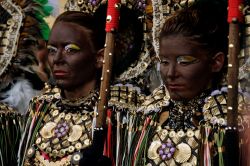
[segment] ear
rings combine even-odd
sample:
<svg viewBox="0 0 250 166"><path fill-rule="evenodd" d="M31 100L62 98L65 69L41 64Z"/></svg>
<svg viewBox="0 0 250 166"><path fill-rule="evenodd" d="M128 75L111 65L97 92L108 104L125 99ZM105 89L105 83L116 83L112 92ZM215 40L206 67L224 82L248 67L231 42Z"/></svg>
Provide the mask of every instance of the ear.
<svg viewBox="0 0 250 166"><path fill-rule="evenodd" d="M103 64L104 56L104 48L103 48L99 50L98 51L96 55L96 64L95 65L97 69L102 68Z"/></svg>
<svg viewBox="0 0 250 166"><path fill-rule="evenodd" d="M216 53L214 57L212 59L212 72L217 72L221 71L221 70L223 67L225 59L225 54L223 52L220 52Z"/></svg>

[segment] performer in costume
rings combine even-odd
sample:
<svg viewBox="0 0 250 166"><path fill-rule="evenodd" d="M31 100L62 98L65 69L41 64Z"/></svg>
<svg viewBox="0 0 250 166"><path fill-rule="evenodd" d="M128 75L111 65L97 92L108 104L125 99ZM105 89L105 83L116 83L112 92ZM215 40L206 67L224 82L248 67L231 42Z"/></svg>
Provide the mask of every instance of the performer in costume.
<svg viewBox="0 0 250 166"><path fill-rule="evenodd" d="M44 19L44 17L48 16L52 10L52 7L47 4L47 1L41 0L26 0L22 1L10 0L2 0L0 3L0 118L1 123L0 160L0 165L17 165L17 154L19 143L23 129L23 116L27 110L29 101L34 95L38 94L41 89L43 84L38 75L38 71L36 67L38 64L35 55L37 48L37 39L47 40L49 28Z"/></svg>
<svg viewBox="0 0 250 166"><path fill-rule="evenodd" d="M116 122L119 124L122 119L126 119L129 115L134 113L141 101L140 94L149 92L149 88L146 82L148 72L152 66L151 61L153 48L150 44L150 29L144 20L148 19L146 10L146 2L132 1L121 2L119 27L115 37L114 64L113 71L114 78L111 83L109 105L112 111L112 115L107 118L110 119L115 119L115 121L109 122L108 126L111 126L111 122L115 126ZM66 5L66 9L87 12L95 11L101 3L105 3L100 1L78 1L70 0ZM84 157L82 165L90 164L95 165L93 164L99 165L96 162L98 157L102 155L102 150L98 155L96 149L100 149L104 145L97 144L99 145L94 145L89 148L84 150ZM121 140L116 140L116 132L122 133L127 125L127 120L122 121L122 127L108 134L112 135L107 140L107 144L112 145L111 139L121 142L127 142L125 137ZM112 155L119 155L118 151L114 154L109 150L113 148L105 148L105 155L111 157ZM140 89L135 86L142 86L141 91L136 91L132 89Z"/></svg>
<svg viewBox="0 0 250 166"><path fill-rule="evenodd" d="M97 23L92 15L80 12L66 12L58 16L53 26L47 47L48 49L48 60L57 88L50 85L45 86L45 93L40 96L35 97L31 102L29 110L29 117L26 126L20 153L20 165L35 165L48 165L53 164L66 165L70 165L72 159L74 165L73 154L77 156L77 152L91 144L91 131L94 114L94 108L98 98L98 71L102 66L102 49L104 40L97 29Z"/></svg>
<svg viewBox="0 0 250 166"><path fill-rule="evenodd" d="M222 165L227 164L224 157L224 137L227 126L227 121L226 117L227 109L227 88L222 83L223 75L225 75L226 64L226 59L228 44L227 3L223 1L197 1L192 5L179 11L164 22L159 38L159 46L160 70L164 85L160 86L149 96L145 100L135 117L134 123L128 131L132 136L132 138L125 147L118 159L120 165L142 165L153 166L158 165L162 166L167 165ZM241 115L245 115L245 105L248 99L241 93L239 96L239 111ZM247 121L244 116L241 116L241 121Z"/></svg>
<svg viewBox="0 0 250 166"><path fill-rule="evenodd" d="M105 33L104 27L106 14L103 12L106 6L102 6L93 13L70 11L65 12L58 17L53 25L50 37L47 45L48 51L48 60L55 82L55 87L52 85L47 85L43 94L34 98L31 102L29 109L29 118L28 118L20 149L19 158L20 165L50 165L54 164L63 165L78 164L81 157L80 151L88 147L92 144L92 132L95 127L95 108L99 96L98 92L100 76L100 72L103 62L103 52ZM139 95L136 88L131 87L126 89L126 94L133 95L127 104L135 107L140 102Z"/></svg>

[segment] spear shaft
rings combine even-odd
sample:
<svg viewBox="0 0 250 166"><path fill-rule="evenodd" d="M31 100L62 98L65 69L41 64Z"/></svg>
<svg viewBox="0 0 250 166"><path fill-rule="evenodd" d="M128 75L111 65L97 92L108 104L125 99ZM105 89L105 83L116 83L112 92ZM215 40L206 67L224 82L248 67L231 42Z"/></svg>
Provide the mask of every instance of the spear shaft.
<svg viewBox="0 0 250 166"><path fill-rule="evenodd" d="M238 116L238 82L239 66L239 62L238 57L240 53L240 37L239 28L240 22L243 22L243 16L240 10L240 5L242 4L242 0L228 0L228 14L229 30L229 34L228 57L228 73L227 77L228 83L228 89L227 112L227 125L225 145L226 151L226 165L231 166L235 166L239 165L239 143L238 122L237 120Z"/></svg>
<svg viewBox="0 0 250 166"><path fill-rule="evenodd" d="M115 40L115 30L116 32L118 28L119 16L119 8L120 0L108 0L108 6L106 24L106 37L104 55L103 65L100 90L100 95L97 110L98 108L98 115L96 121L96 128L105 126L106 122L106 112L108 101L110 85L110 81L112 73L113 59Z"/></svg>

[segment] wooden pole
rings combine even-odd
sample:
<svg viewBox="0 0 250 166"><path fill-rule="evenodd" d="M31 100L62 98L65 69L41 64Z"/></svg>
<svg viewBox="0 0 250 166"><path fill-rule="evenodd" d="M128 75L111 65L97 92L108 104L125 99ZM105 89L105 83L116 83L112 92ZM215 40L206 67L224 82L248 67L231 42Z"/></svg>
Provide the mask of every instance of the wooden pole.
<svg viewBox="0 0 250 166"><path fill-rule="evenodd" d="M103 67L101 80L100 95L97 110L98 108L98 114L97 118L96 125L97 128L105 126L106 122L106 112L108 101L110 85L110 80L112 73L112 69L115 40L115 32L116 32L118 28L120 4L120 0L108 0L108 4L106 24L106 37L104 55Z"/></svg>
<svg viewBox="0 0 250 166"><path fill-rule="evenodd" d="M226 165L231 166L235 166L239 165L239 142L238 123L237 118L238 120L238 80L239 66L239 62L238 57L240 53L240 34L239 30L240 22L243 22L243 16L240 10L240 6L242 5L242 0L228 0L228 14L229 30L229 34L228 57L228 73L227 77L228 83L228 89L227 112L227 125L225 139L226 161Z"/></svg>

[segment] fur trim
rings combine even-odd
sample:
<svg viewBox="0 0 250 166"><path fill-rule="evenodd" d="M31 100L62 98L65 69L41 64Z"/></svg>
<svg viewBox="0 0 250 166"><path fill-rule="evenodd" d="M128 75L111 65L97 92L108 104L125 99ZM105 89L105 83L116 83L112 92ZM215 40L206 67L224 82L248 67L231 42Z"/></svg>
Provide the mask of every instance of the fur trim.
<svg viewBox="0 0 250 166"><path fill-rule="evenodd" d="M16 83L12 85L11 89L0 95L4 98L1 102L7 103L10 106L18 110L21 114L25 114L27 112L28 108L29 102L34 96L39 94L39 91L33 89L31 83L27 80L22 79L18 79Z"/></svg>

